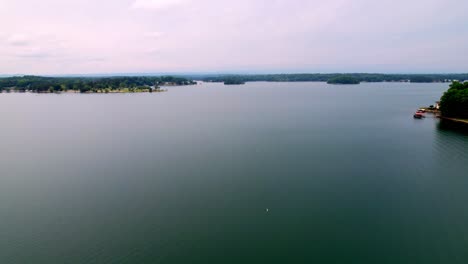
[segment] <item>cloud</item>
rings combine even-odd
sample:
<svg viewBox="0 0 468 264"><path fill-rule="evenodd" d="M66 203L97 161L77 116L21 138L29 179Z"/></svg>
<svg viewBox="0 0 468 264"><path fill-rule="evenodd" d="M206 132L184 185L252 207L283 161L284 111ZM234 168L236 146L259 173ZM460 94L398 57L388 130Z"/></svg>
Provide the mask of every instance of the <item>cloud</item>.
<svg viewBox="0 0 468 264"><path fill-rule="evenodd" d="M3 44L6 44L2 48L2 52L4 57L11 57L21 59L40 59L57 58L63 55L64 52L65 42L59 40L52 35L29 32L19 33L9 34L5 35Z"/></svg>
<svg viewBox="0 0 468 264"><path fill-rule="evenodd" d="M147 32L145 35L145 37L153 39L157 39L160 38L166 34L163 32L155 31L153 32Z"/></svg>
<svg viewBox="0 0 468 264"><path fill-rule="evenodd" d="M14 34L16 35L12 35L7 39L7 43L13 46L25 46L29 45L31 41L25 35L19 34Z"/></svg>
<svg viewBox="0 0 468 264"><path fill-rule="evenodd" d="M184 0L134 0L136 1L132 4L132 8L137 9L164 9L169 8L181 4L186 1Z"/></svg>
<svg viewBox="0 0 468 264"><path fill-rule="evenodd" d="M462 55L468 52L468 22L465 12L468 8L467 0L302 0L66 0L0 0L0 25L15 25L0 27L0 72L58 73L69 72L82 73L86 72L187 71L217 71L243 69L254 71L382 71L422 71L432 65L433 71L459 71L468 68L468 62Z"/></svg>
<svg viewBox="0 0 468 264"><path fill-rule="evenodd" d="M102 62L107 61L107 58L103 57L92 57L87 59L89 60L87 61L92 62Z"/></svg>
<svg viewBox="0 0 468 264"><path fill-rule="evenodd" d="M152 47L154 48L151 48L145 51L147 52L144 52L148 55L157 55L161 53L161 48L157 47Z"/></svg>
<svg viewBox="0 0 468 264"><path fill-rule="evenodd" d="M16 53L15 56L19 58L30 58L39 59L48 58L53 56L52 54L39 48L34 48L30 49L22 51Z"/></svg>

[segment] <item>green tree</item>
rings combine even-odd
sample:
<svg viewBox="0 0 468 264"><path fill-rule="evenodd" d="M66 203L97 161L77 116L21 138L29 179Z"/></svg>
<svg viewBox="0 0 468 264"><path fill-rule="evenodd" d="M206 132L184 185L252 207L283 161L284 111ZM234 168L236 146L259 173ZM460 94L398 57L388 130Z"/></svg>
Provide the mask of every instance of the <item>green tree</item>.
<svg viewBox="0 0 468 264"><path fill-rule="evenodd" d="M441 99L440 106L440 110L443 116L449 117L468 118L468 82L463 83L457 82L453 82L447 92L445 92Z"/></svg>

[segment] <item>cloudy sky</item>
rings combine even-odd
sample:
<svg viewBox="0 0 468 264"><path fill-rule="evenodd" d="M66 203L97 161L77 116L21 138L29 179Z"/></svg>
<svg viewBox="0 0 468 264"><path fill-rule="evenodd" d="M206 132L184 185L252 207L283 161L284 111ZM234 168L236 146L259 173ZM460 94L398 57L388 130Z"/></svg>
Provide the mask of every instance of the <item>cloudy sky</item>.
<svg viewBox="0 0 468 264"><path fill-rule="evenodd" d="M218 72L468 72L468 0L462 0L0 0L0 74L70 74L95 73Z"/></svg>

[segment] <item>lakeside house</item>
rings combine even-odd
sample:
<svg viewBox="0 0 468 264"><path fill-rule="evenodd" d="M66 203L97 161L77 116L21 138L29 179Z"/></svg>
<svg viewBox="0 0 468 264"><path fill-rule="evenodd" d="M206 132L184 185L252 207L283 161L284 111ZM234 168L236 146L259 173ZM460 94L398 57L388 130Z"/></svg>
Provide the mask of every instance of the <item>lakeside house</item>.
<svg viewBox="0 0 468 264"><path fill-rule="evenodd" d="M439 110L440 108L440 101L437 101L435 104L435 109Z"/></svg>

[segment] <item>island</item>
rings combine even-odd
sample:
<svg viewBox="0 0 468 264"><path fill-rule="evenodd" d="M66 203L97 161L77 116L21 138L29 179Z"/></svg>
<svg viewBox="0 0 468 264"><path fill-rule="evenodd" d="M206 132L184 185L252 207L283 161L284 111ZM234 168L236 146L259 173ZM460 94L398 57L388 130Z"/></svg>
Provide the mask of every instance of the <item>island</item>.
<svg viewBox="0 0 468 264"><path fill-rule="evenodd" d="M360 82L359 80L351 76L339 76L337 77L332 78L326 82L329 84L359 84Z"/></svg>
<svg viewBox="0 0 468 264"><path fill-rule="evenodd" d="M166 91L161 86L190 85L197 84L193 81L183 77L167 76L153 76L111 77L53 77L31 76L16 76L12 77L0 78L0 92L22 92L45 93L77 92L84 93L126 93L149 92L159 92Z"/></svg>
<svg viewBox="0 0 468 264"><path fill-rule="evenodd" d="M453 82L448 90L444 94L441 98L440 103L440 119L446 120L457 123L468 125L468 82L460 83L462 82Z"/></svg>

